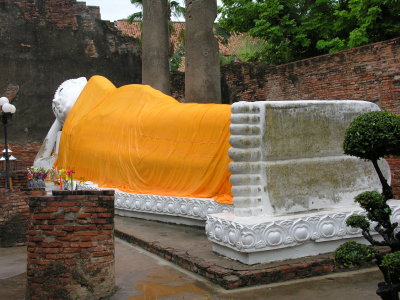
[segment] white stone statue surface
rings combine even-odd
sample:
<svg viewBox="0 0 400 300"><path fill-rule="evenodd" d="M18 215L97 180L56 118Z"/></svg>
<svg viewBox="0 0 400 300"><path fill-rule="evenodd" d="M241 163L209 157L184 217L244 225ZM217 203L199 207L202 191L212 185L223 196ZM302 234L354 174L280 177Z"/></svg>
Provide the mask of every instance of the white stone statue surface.
<svg viewBox="0 0 400 300"><path fill-rule="evenodd" d="M382 186L371 163L344 154L342 147L345 130L353 119L362 113L380 109L377 105L364 101L327 101L323 100L313 101L305 100L303 101L284 101L240 102L232 105L230 147L229 154L233 161L230 165L232 189L234 195L235 215L242 217L264 215L278 215L353 204L354 196L366 190L379 190ZM387 163L384 168L386 177L391 177Z"/></svg>
<svg viewBox="0 0 400 300"><path fill-rule="evenodd" d="M47 170L52 168L57 156L52 153L57 153L62 127L67 116L88 81L84 76L79 78L66 80L59 86L55 93L54 98L52 101L52 109L56 119L50 129L34 161L34 167L41 167Z"/></svg>

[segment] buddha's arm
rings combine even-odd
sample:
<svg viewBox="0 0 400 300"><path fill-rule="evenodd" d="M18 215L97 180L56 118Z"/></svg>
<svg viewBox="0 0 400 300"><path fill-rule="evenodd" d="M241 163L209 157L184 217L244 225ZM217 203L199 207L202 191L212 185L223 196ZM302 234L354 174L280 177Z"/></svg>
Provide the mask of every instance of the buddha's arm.
<svg viewBox="0 0 400 300"><path fill-rule="evenodd" d="M34 166L37 167L41 167L47 169L51 169L53 166L56 156L52 156L53 151L55 148L57 140L57 136L58 132L62 129L62 124L56 119L50 129L44 140L42 145L34 161Z"/></svg>

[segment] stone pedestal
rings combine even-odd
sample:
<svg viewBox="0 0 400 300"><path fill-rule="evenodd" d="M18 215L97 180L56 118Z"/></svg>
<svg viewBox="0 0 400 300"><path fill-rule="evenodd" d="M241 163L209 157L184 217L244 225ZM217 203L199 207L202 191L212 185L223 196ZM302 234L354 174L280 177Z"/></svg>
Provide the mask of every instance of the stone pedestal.
<svg viewBox="0 0 400 300"><path fill-rule="evenodd" d="M345 226L347 218L353 215L366 215L365 211L356 205L345 207L289 215L276 216L238 217L231 213L209 215L206 225L206 230L208 237L213 243L213 251L250 265L255 264L311 256L334 251L340 245L350 239L361 243L368 244L361 234L361 230ZM392 222L400 222L400 204L395 200L389 200L393 213L391 217ZM376 231L372 231L372 235L377 235ZM379 240L378 236L374 237Z"/></svg>
<svg viewBox="0 0 400 300"><path fill-rule="evenodd" d="M360 232L346 227L345 220L352 214L364 214L359 207L354 205L354 197L362 192L383 189L371 162L344 155L342 147L345 131L353 119L363 113L380 110L375 104L363 101L313 101L285 101L239 102L232 105L230 148L229 154L233 161L230 165L234 209L233 213L209 215L206 225L206 232L213 245L214 251L245 263L252 264L320 254L333 251L348 238L363 240ZM381 161L381 168L385 177L390 179L390 171L386 161ZM394 203L395 218L398 218L398 205Z"/></svg>
<svg viewBox="0 0 400 300"><path fill-rule="evenodd" d="M30 198L30 223L27 235L27 249L28 253L27 266L27 299L98 299L109 296L114 292L115 284L114 261L114 190L104 190L102 191L54 191L52 196Z"/></svg>

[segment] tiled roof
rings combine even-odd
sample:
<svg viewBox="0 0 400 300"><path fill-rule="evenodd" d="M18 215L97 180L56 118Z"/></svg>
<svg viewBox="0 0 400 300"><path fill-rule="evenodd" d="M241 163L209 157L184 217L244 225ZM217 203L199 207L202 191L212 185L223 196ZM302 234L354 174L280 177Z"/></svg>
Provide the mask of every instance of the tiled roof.
<svg viewBox="0 0 400 300"><path fill-rule="evenodd" d="M139 22L134 22L130 24L129 23L128 21L124 20L117 20L119 21L115 21L115 26L124 34L126 34L133 37L138 38L141 36L141 28L140 30L141 23Z"/></svg>
<svg viewBox="0 0 400 300"><path fill-rule="evenodd" d="M115 26L123 33L136 38L140 38L141 34L141 22L132 22L131 24L126 20L119 20L115 22ZM170 38L170 43L174 46L174 50L177 50L176 49L182 41L181 37L182 35L182 31L185 27L185 23L183 22L174 22L172 23L174 30Z"/></svg>
<svg viewBox="0 0 400 300"><path fill-rule="evenodd" d="M124 34L137 38L141 37L141 22L132 22L131 24L126 20L119 20L115 22L116 27ZM183 33L182 32L185 28L185 22L173 22L174 31L170 38L170 42L174 49L176 50L182 42L182 37ZM219 41L219 47L221 54L225 55L229 55L231 54L228 47L224 45Z"/></svg>

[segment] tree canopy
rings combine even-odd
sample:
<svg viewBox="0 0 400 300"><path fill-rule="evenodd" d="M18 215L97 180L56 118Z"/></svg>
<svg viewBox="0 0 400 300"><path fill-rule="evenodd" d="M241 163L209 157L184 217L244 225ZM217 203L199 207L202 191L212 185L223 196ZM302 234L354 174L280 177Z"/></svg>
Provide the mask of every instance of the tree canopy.
<svg viewBox="0 0 400 300"><path fill-rule="evenodd" d="M168 0L167 2L168 14L168 20L171 21L171 17L177 18L177 19L185 15L185 7L181 6L179 1ZM128 21L132 23L132 22L137 21L142 21L143 15L142 9L143 7L143 0L130 0L133 5L141 10L128 16Z"/></svg>
<svg viewBox="0 0 400 300"><path fill-rule="evenodd" d="M284 63L323 54L330 53L366 44L400 36L400 0L251 0L222 0L223 6L219 8L221 14L220 25L228 31L247 33L254 37L263 39L267 42L265 47L257 56L263 61L274 64Z"/></svg>

